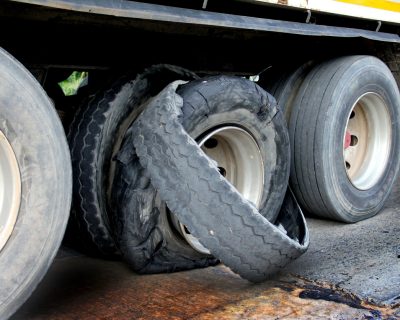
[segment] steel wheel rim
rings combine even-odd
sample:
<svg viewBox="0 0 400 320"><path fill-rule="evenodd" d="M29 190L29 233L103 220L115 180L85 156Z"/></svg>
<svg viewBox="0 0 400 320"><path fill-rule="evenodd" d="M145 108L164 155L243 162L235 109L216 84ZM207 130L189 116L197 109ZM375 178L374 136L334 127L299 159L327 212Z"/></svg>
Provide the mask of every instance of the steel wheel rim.
<svg viewBox="0 0 400 320"><path fill-rule="evenodd" d="M221 126L210 130L198 140L200 147L207 156L215 161L221 173L246 199L254 204L258 208L261 202L264 188L264 166L259 146L251 134L242 128L237 126L230 125L226 126ZM176 216L172 214L172 220L175 227L192 248L201 253L210 255L210 251L201 244L197 238L192 235L185 225L179 222Z"/></svg>
<svg viewBox="0 0 400 320"><path fill-rule="evenodd" d="M368 92L357 99L348 116L343 138L343 150L344 164L347 176L353 186L360 190L367 190L374 186L383 175L387 166L391 147L391 137L392 133L391 120L388 108L383 98L376 93Z"/></svg>
<svg viewBox="0 0 400 320"><path fill-rule="evenodd" d="M17 160L10 144L4 134L0 130L0 251L4 248L14 229L17 218L20 205L21 195L21 179Z"/></svg>

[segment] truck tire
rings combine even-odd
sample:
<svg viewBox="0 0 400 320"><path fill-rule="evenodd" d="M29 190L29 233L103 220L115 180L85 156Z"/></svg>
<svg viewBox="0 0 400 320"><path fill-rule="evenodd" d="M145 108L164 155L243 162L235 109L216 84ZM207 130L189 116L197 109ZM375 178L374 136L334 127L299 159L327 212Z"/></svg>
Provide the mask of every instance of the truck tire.
<svg viewBox="0 0 400 320"><path fill-rule="evenodd" d="M173 228L171 218L167 208L162 202L156 190L152 185L146 171L140 164L133 146L132 136L128 135L124 141L120 151L115 158L117 162L112 193L113 221L116 242L125 262L137 273L144 274L165 273L205 267L218 264L218 260L210 255L202 254L190 247Z"/></svg>
<svg viewBox="0 0 400 320"><path fill-rule="evenodd" d="M61 123L48 97L34 78L23 66L7 53L0 48L0 173L1 179L0 238L0 319L8 319L31 294L43 277L51 264L63 237L69 214L72 188L72 178L70 158L65 136Z"/></svg>
<svg viewBox="0 0 400 320"><path fill-rule="evenodd" d="M346 222L354 222L374 216L382 207L391 190L398 173L400 161L399 144L400 128L399 124L400 96L396 83L390 71L384 63L378 59L370 56L350 56L332 60L315 67L306 78L296 99L289 127L292 149L291 184L299 200L305 209L313 214Z"/></svg>
<svg viewBox="0 0 400 320"><path fill-rule="evenodd" d="M302 231L300 243L288 236L285 231L271 223L257 211L253 203L248 201L221 175L216 163L205 154L195 140L188 135L181 124L183 99L174 92L181 81L177 81L164 89L147 107L134 123L127 134L131 135L141 164L147 169L153 185L157 188L161 198L166 201L168 207L201 243L204 247L209 249L211 253L234 271L250 281L259 282L268 278L282 267L305 251L308 245L308 234L303 217L301 215ZM286 131L276 133L273 122L284 123L282 115L277 109L275 104L264 100L256 116L262 118L265 124L263 131L264 137L272 137L285 141ZM234 97L235 90L231 90Z"/></svg>
<svg viewBox="0 0 400 320"><path fill-rule="evenodd" d="M82 107L76 114L69 130L68 138L71 150L73 170L73 208L68 229L68 237L74 244L88 253L105 257L111 257L118 254L118 250L113 238L109 217L110 208L108 202L114 171L114 162L110 160L119 148L125 132L140 110L140 105L154 94L158 93L167 83L177 79L193 79L197 76L185 69L169 65L154 65L132 80L127 77L122 78L112 85L110 89L100 92L91 99L86 106Z"/></svg>
<svg viewBox="0 0 400 320"><path fill-rule="evenodd" d="M274 96L278 104L285 116L287 123L291 122L290 121L290 117L292 110L293 106L293 102L295 98L298 93L302 83L307 75L313 67L314 63L312 60L303 64L295 70L284 75L273 83L270 89L267 88L267 90L270 94Z"/></svg>
<svg viewBox="0 0 400 320"><path fill-rule="evenodd" d="M183 87L178 93L184 98L182 122L187 132L199 142L204 152L219 162L219 170L223 170L226 176L238 189L244 195L258 207L262 215L274 223L279 212L286 190L289 172L289 148L285 125L276 118L268 125L278 133L271 136L264 136L265 117L259 113L266 105L273 106L272 98L253 83L239 78L224 76L215 76L193 81ZM132 137L129 135L118 156L118 168L115 180L119 182L114 186L115 198L113 206L118 220L116 227L119 245L125 259L134 270L141 273L168 272L209 265L216 261L210 255L207 249L202 246L167 208L164 203L157 201L157 193L151 184L132 147Z"/></svg>

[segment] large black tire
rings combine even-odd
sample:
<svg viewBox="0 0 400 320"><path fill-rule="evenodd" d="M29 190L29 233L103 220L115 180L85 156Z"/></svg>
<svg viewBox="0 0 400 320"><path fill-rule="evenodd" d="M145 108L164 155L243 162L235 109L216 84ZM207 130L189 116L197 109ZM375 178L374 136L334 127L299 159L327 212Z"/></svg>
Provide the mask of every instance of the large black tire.
<svg viewBox="0 0 400 320"><path fill-rule="evenodd" d="M399 149L400 145L400 127L399 123L400 97L396 83L390 71L384 63L376 58L368 56L350 56L332 60L319 65L310 72L304 81L295 101L289 128L292 148L291 184L301 204L309 213L346 222L355 222L375 215L382 207L391 190L399 171L400 157ZM362 121L363 113L367 119L363 122L367 129L358 129L358 134L354 133L354 140L350 129L356 118ZM355 157L365 151L365 155L351 163L346 159L348 147L357 147L351 157ZM344 136L352 139L344 143Z"/></svg>
<svg viewBox="0 0 400 320"><path fill-rule="evenodd" d="M152 183L158 190L162 199L166 201L167 205L211 253L234 271L249 280L256 282L265 280L282 267L305 251L308 245L308 234L303 217L301 215L302 232L300 236L300 243L290 238L286 233L271 223L258 212L252 203L248 202L220 173L214 161L210 160L191 137L185 131L181 123L183 102L181 97L174 92L180 82L175 82L162 91L147 107L134 123L127 134L132 135L135 148L141 163L150 175ZM272 98L257 106L259 111L256 115L264 121L265 125L262 135L266 138L280 136L280 140L284 142L287 132L275 132L275 122L285 123ZM244 78L236 81L248 82Z"/></svg>
<svg viewBox="0 0 400 320"><path fill-rule="evenodd" d="M236 78L224 76L215 76L193 81L181 88L178 93L184 98L182 123L185 129L193 138L197 139L214 128L220 128L225 125L239 127L251 134L258 146L264 166L262 167L264 180L258 205L260 213L272 222L276 219L284 197L289 174L289 148L285 125L278 117L273 119L269 125L277 133L270 136L263 135L266 117L260 112L267 105L274 104L273 99L254 83ZM178 235L171 230L171 218L164 204L156 199L157 192L152 186L132 147L132 137L128 136L118 156L118 168L115 179L116 183L113 188L115 198L113 205L117 219L116 227L118 242L124 257L134 270L141 273L168 272L209 265L215 261L209 255L196 252Z"/></svg>
<svg viewBox="0 0 400 320"><path fill-rule="evenodd" d="M73 185L73 208L68 230L68 238L73 240L75 246L91 254L111 257L119 252L114 241L110 225L108 200L114 172L112 157L119 148L126 130L138 114L142 103L157 93L168 83L179 78L191 80L196 78L196 75L182 68L169 65L156 65L147 69L141 74L132 79L125 77L113 84L110 89L99 93L77 112L69 130L68 138L71 150L74 180Z"/></svg>
<svg viewBox="0 0 400 320"><path fill-rule="evenodd" d="M69 215L72 187L72 176L69 152L63 128L50 100L32 75L19 63L4 51L0 49L0 130L3 134L2 145L7 140L12 150L17 168L14 174L9 175L11 171L1 167L3 187L1 192L7 197L11 188L20 190L20 196L11 197L21 202L16 208L17 215L16 222L9 225L10 235L0 246L0 318L5 319L11 316L30 295L43 277L52 262L62 240ZM10 199L3 199L0 216L5 217L4 202ZM4 165L4 148L1 148L1 164ZM0 239L3 235L4 229L0 227Z"/></svg>

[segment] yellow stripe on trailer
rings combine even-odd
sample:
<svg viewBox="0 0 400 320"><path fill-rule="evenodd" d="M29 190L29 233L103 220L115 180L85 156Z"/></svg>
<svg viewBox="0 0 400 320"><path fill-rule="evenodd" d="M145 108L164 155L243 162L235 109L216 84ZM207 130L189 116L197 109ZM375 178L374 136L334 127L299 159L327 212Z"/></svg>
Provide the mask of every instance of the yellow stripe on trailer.
<svg viewBox="0 0 400 320"><path fill-rule="evenodd" d="M258 2L284 7L290 7L305 10L309 10L312 12L322 12L339 15L340 16L347 16L372 20L392 23L400 25L400 0L247 0L245 1Z"/></svg>
<svg viewBox="0 0 400 320"><path fill-rule="evenodd" d="M387 11L400 12L400 1L398 1L392 0L394 1L386 0L336 0L336 1L362 6L378 9L387 10Z"/></svg>

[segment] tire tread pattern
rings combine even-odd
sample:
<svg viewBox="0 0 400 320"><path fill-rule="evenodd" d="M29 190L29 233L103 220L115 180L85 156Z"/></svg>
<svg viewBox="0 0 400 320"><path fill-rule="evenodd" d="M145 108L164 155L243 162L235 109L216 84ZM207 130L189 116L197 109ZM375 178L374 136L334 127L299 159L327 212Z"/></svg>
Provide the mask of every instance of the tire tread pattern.
<svg viewBox="0 0 400 320"><path fill-rule="evenodd" d="M106 198L107 179L112 150L113 142L109 143L104 140L109 139L115 140L119 124L139 105L151 96L157 85L151 82L158 82L157 75L162 72L169 72L180 78L195 79L199 77L188 70L172 65L161 64L152 66L134 78L126 76L116 81L110 89L99 93L90 99L88 103L80 108L75 115L68 133L68 139L71 151L73 171L73 205L69 228L69 233L78 238L79 246L86 251L103 256L114 256L118 254L118 249L113 237L108 215L109 207Z"/></svg>
<svg viewBox="0 0 400 320"><path fill-rule="evenodd" d="M147 169L153 184L158 190L162 199L166 201L168 206L200 241L215 256L234 271L250 281L258 282L266 279L306 251L308 244L308 233L307 229L299 244L259 214L255 207L241 196L235 188L220 175L216 166L201 150L196 143L185 131L180 123L182 102L182 98L175 93L176 88L181 82L175 82L164 89L152 102L134 123L128 133L133 136L133 142L142 165ZM302 222L306 230L304 216Z"/></svg>

